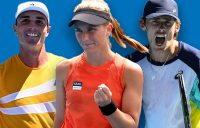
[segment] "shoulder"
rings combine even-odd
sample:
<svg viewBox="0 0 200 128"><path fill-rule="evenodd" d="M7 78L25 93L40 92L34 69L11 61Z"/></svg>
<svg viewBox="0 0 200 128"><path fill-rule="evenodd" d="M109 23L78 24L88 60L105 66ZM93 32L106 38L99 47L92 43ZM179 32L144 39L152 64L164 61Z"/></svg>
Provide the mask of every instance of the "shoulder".
<svg viewBox="0 0 200 128"><path fill-rule="evenodd" d="M124 69L123 82L126 87L130 87L133 88L131 87L135 88L135 87L139 89L140 88L142 88L143 82L143 73L142 68L138 64L127 59L127 61L125 63Z"/></svg>
<svg viewBox="0 0 200 128"><path fill-rule="evenodd" d="M183 42L180 42L180 48L181 48L179 53L178 55L179 59L195 71L198 77L199 79L200 77L200 50L197 50L199 49L193 47L190 45Z"/></svg>
<svg viewBox="0 0 200 128"><path fill-rule="evenodd" d="M124 66L126 71L135 73L135 74L143 72L142 71L142 69L139 64L138 64L127 59L126 58L125 66Z"/></svg>
<svg viewBox="0 0 200 128"><path fill-rule="evenodd" d="M124 75L128 74L133 73L137 74L138 71L140 73L142 69L141 68L138 64L126 58L121 56L122 55L117 54L117 59L114 61L117 61L116 64L118 67L123 67L124 73ZM122 65L124 66L121 66Z"/></svg>
<svg viewBox="0 0 200 128"><path fill-rule="evenodd" d="M66 60L59 62L56 67L56 81L57 85L59 82L64 83L64 81L65 81L70 68L70 61L69 60Z"/></svg>
<svg viewBox="0 0 200 128"><path fill-rule="evenodd" d="M66 72L70 67L70 59L66 59L68 60L64 60L58 63L56 67L56 72L62 73L60 72Z"/></svg>
<svg viewBox="0 0 200 128"><path fill-rule="evenodd" d="M65 79L69 73L69 72L73 65L79 57L80 56L75 56L77 57L72 57L74 58L64 60L58 63L56 67L56 75L58 78Z"/></svg>
<svg viewBox="0 0 200 128"><path fill-rule="evenodd" d="M128 58L123 57L118 54L118 63L122 63L124 65L124 69L125 73L128 72L132 72L135 73L143 71L142 70L140 66L140 65L135 62L133 62L133 61L128 59Z"/></svg>
<svg viewBox="0 0 200 128"><path fill-rule="evenodd" d="M59 62L63 60L66 60L66 58L61 56L56 55L52 53L48 53L48 54L50 58L50 60L54 61Z"/></svg>
<svg viewBox="0 0 200 128"><path fill-rule="evenodd" d="M0 73L3 69L3 64L0 64Z"/></svg>
<svg viewBox="0 0 200 128"><path fill-rule="evenodd" d="M11 70L12 68L16 68L17 66L17 62L18 64L19 59L16 58L18 58L17 55L15 55L11 57L6 60L2 63L0 65L0 72L3 73L4 73Z"/></svg>
<svg viewBox="0 0 200 128"><path fill-rule="evenodd" d="M193 47L192 46L182 42L180 42L180 51L178 55L178 58L188 65L193 68L195 68L199 67L200 63L200 50L197 49ZM194 61L191 61L192 60Z"/></svg>
<svg viewBox="0 0 200 128"><path fill-rule="evenodd" d="M200 58L200 50L190 45L183 42L180 42L181 52L180 50L180 55L197 56L195 57Z"/></svg>
<svg viewBox="0 0 200 128"><path fill-rule="evenodd" d="M141 60L146 57L147 53L142 53L138 51L134 51L136 52L133 52L127 55L126 58L134 62L137 62Z"/></svg>
<svg viewBox="0 0 200 128"><path fill-rule="evenodd" d="M12 65L18 62L19 60L18 55L13 55L13 56L9 58L2 63L1 62L1 67L6 67L4 66Z"/></svg>

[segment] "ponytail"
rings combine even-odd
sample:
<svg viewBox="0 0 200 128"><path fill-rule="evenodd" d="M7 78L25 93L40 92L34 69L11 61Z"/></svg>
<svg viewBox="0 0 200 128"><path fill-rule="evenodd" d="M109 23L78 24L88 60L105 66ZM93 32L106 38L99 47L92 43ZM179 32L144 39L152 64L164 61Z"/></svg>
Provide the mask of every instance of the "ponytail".
<svg viewBox="0 0 200 128"><path fill-rule="evenodd" d="M111 21L111 22L113 26L112 34L114 38L118 43L121 47L126 48L126 44L125 43L129 44L130 46L134 48L143 53L148 53L148 49L140 43L134 39L130 38L130 37L125 35L124 31L121 29L119 24L116 19L115 20L112 16Z"/></svg>

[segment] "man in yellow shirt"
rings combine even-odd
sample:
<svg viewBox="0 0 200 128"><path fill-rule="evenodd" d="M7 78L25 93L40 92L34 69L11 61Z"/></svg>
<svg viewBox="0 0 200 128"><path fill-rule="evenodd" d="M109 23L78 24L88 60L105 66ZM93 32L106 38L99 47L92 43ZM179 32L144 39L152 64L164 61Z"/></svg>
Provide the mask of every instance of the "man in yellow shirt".
<svg viewBox="0 0 200 128"><path fill-rule="evenodd" d="M63 57L60 57L47 52L45 48L45 40L51 28L50 24L49 13L47 7L43 3L36 1L30 2L25 2L18 5L17 11L15 16L16 22L14 26L14 30L19 40L20 49L18 54L13 56L0 65L0 128L51 128L53 121L55 113L55 69L57 63L64 59Z"/></svg>

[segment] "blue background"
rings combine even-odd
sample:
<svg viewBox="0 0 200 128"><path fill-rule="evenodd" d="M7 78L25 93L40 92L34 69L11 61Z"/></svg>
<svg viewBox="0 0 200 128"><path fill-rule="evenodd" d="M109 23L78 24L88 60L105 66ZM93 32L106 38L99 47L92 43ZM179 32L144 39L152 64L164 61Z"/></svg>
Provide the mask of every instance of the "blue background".
<svg viewBox="0 0 200 128"><path fill-rule="evenodd" d="M52 28L46 42L47 51L69 58L77 55L81 53L82 51L77 42L75 38L74 31L73 29L68 28L67 24L70 20L73 14L72 12L74 8L81 0L39 0L46 4L49 10L50 14L50 24ZM139 25L139 19L141 18L143 11L143 7L147 0L106 0L110 7L112 15L117 19L121 26L124 30L126 34L147 45L146 33L140 30ZM20 2L24 2L26 0L3 0L0 10L0 63L1 63L13 55L18 53L19 49L18 41L16 36L13 30L13 25L15 22L15 18L14 18L17 6ZM200 30L199 18L200 6L199 8L200 2L199 0L177 0L179 7L179 16L181 20L181 28L178 39L200 49L198 30ZM113 39L111 39L113 51L117 52L124 56L134 50L129 46L125 49L121 48ZM143 115L140 127L143 128Z"/></svg>

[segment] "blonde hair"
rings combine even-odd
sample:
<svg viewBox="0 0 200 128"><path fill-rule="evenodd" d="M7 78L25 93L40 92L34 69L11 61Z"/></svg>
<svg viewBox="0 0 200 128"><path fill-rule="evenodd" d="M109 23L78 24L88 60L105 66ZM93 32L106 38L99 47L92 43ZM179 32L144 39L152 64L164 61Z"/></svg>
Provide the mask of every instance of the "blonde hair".
<svg viewBox="0 0 200 128"><path fill-rule="evenodd" d="M75 7L74 12L77 12L78 10L85 9L91 9L103 12L109 14L110 14L110 9L107 3L103 0L82 0L82 2Z"/></svg>
<svg viewBox="0 0 200 128"><path fill-rule="evenodd" d="M96 10L102 12L103 12L109 15L111 20L110 22L112 23L113 27L112 33L113 37L121 47L126 48L126 44L125 43L129 44L132 47L136 49L141 52L148 52L148 49L140 43L134 39L131 38L125 35L124 31L121 29L120 25L117 21L111 14L110 9L107 3L103 0L82 0L80 4L79 4L75 7L74 12L75 13L80 10L85 9L89 9Z"/></svg>

